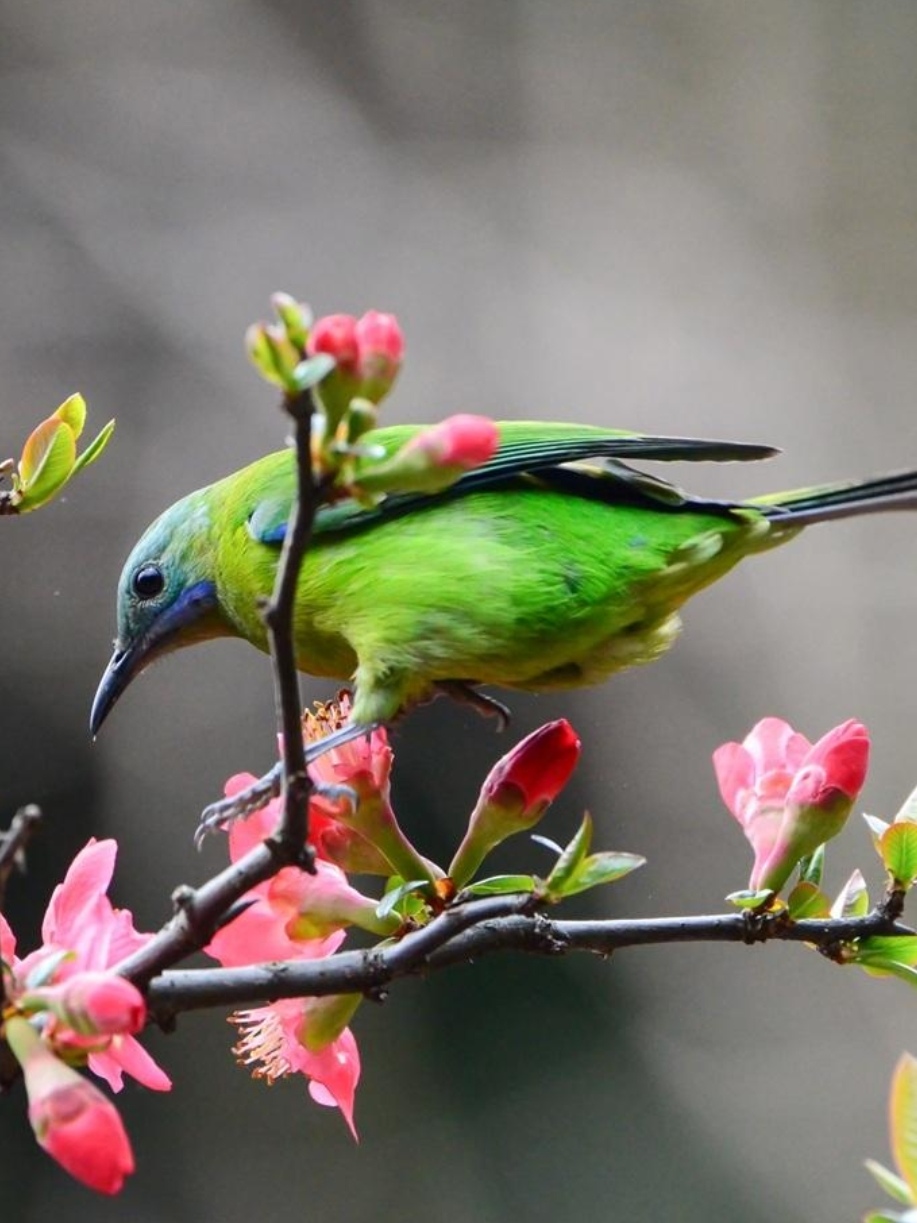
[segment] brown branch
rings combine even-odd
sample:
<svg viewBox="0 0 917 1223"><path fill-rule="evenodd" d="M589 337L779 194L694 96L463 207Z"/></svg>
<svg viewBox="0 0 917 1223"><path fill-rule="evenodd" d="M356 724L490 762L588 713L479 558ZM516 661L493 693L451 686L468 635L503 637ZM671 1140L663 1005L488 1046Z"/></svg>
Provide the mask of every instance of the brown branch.
<svg viewBox="0 0 917 1223"><path fill-rule="evenodd" d="M309 797L312 788L307 770L301 723L302 710L297 671L293 617L298 579L303 557L310 541L319 494L312 459L311 437L313 402L310 390L285 397L284 407L293 420L296 470L296 492L285 534L272 596L263 612L273 667L277 720L282 739L282 816L275 837L304 869L314 870L312 850L307 846Z"/></svg>
<svg viewBox="0 0 917 1223"><path fill-rule="evenodd" d="M784 913L749 916L741 913L628 920L558 921L532 911L532 896L488 897L458 905L399 941L364 951L343 952L322 960L297 960L239 968L168 971L150 981L147 994L151 1014L156 1021L167 1025L182 1011L219 1006L243 1006L283 998L321 996L342 993L362 993L375 997L396 979L470 962L492 953L509 950L554 956L583 950L606 957L625 947L694 942L729 942L746 944L773 941L810 943L831 955L838 947L873 934L908 936L915 933L878 910L862 918L789 920Z"/></svg>
<svg viewBox="0 0 917 1223"><path fill-rule="evenodd" d="M11 821L9 829L0 835L0 914L4 911L6 889L10 875L14 869L25 870L25 851L42 818L42 813L38 805L28 804L18 810ZM2 1010L6 995L4 974L0 970L0 1012Z"/></svg>

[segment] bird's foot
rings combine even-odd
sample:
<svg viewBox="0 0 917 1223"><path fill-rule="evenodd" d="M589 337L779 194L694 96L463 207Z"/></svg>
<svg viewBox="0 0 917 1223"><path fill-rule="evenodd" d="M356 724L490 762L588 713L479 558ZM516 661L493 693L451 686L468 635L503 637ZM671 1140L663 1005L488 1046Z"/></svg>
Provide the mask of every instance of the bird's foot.
<svg viewBox="0 0 917 1223"><path fill-rule="evenodd" d="M202 813L194 838L195 845L199 850L207 834L227 829L238 820L247 818L280 794L283 775L283 764L278 762L268 773L244 790L230 798L222 799L207 806ZM321 739L306 746L305 758L307 766L327 752L373 732L379 723L364 724L352 723L344 726ZM346 800L357 806L357 796L353 789L345 785L316 783L313 788L315 793L332 801Z"/></svg>
<svg viewBox="0 0 917 1223"><path fill-rule="evenodd" d="M470 706L483 716L498 719L498 730L502 732L509 726L511 718L510 710L506 705L492 697L482 693L467 681L440 681L435 685L436 689L459 703Z"/></svg>
<svg viewBox="0 0 917 1223"><path fill-rule="evenodd" d="M246 818L262 808L280 793L283 773L282 763L278 762L270 771L244 790L233 796L219 800L205 807L194 835L195 848L200 849L207 835L230 827L238 820Z"/></svg>

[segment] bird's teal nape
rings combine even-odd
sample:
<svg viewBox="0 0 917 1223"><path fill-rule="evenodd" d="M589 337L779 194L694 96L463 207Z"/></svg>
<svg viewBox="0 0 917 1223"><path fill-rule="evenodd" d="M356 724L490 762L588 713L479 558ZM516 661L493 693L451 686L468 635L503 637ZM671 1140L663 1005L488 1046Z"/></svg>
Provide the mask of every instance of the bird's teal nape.
<svg viewBox="0 0 917 1223"><path fill-rule="evenodd" d="M477 684L531 691L595 684L625 667L654 661L670 647L678 631L680 606L744 558L787 541L808 525L857 514L917 507L917 471L730 502L696 497L630 466L631 460L727 461L767 458L773 449L737 443L649 436L587 426L510 421L499 425L500 445L493 458L463 476L441 494L391 494L369 509L355 501L320 507L298 581L294 625L297 667L311 674L355 683L351 722L358 726L388 722L400 711L441 691L468 692ZM151 525L128 557L119 585L117 648L99 687L90 720L94 734L135 675L161 654L227 633L267 649L260 607L272 586L295 487L294 455L288 450L274 453L178 502ZM394 426L365 434L366 449L391 454L419 432L419 426Z"/></svg>

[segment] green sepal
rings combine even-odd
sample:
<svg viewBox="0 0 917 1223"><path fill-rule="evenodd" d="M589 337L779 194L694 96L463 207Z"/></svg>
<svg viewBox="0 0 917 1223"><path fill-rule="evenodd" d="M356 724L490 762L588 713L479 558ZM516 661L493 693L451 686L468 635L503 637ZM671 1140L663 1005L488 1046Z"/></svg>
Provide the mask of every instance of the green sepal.
<svg viewBox="0 0 917 1223"><path fill-rule="evenodd" d="M292 385L295 390L302 392L316 386L336 368L336 359L328 353L318 353L298 363L292 371Z"/></svg>
<svg viewBox="0 0 917 1223"><path fill-rule="evenodd" d="M751 890L745 889L728 894L725 898L726 902L731 904L740 909L756 909L766 905L775 895L772 889Z"/></svg>
<svg viewBox="0 0 917 1223"><path fill-rule="evenodd" d="M914 1199L908 1184L900 1177L874 1159L865 1159L864 1164L883 1190L897 1201L905 1205L915 1205Z"/></svg>
<svg viewBox="0 0 917 1223"><path fill-rule="evenodd" d="M403 916L407 915L402 903L405 901L420 889L430 888L430 879L421 879L404 882L396 875L390 882L393 886L383 895L376 909L376 913L379 918L383 919L393 912L397 912ZM421 905L425 908L425 902L421 901Z"/></svg>
<svg viewBox="0 0 917 1223"><path fill-rule="evenodd" d="M71 475L75 474L91 464L100 456L107 446L114 431L116 421L112 418L102 429L82 453L77 456Z"/></svg>
<svg viewBox="0 0 917 1223"><path fill-rule="evenodd" d="M897 1170L910 1191L910 1205L917 1201L917 1060L910 1053L902 1053L893 1073L889 1104L891 1144Z"/></svg>
<svg viewBox="0 0 917 1223"><path fill-rule="evenodd" d="M830 915L831 902L827 895L813 882L802 880L794 886L786 901L789 916L794 920L826 918Z"/></svg>
<svg viewBox="0 0 917 1223"><path fill-rule="evenodd" d="M363 995L359 993L315 997L307 1000L304 1007L304 1019L297 1038L304 1048L314 1053L321 1051L338 1038L348 1025L363 999Z"/></svg>
<svg viewBox="0 0 917 1223"><path fill-rule="evenodd" d="M825 859L825 845L822 844L809 856L800 860L798 868L800 882L809 882L820 888L823 876Z"/></svg>
<svg viewBox="0 0 917 1223"><path fill-rule="evenodd" d="M462 893L467 895L482 896L498 895L518 893L532 893L535 889L535 879L528 875L507 875L494 876L472 883L462 888Z"/></svg>
<svg viewBox="0 0 917 1223"><path fill-rule="evenodd" d="M66 482L72 473L76 457L76 441L73 431L67 423L52 416L38 425L26 441L19 464L19 485L16 499L19 511L24 512L37 508L51 499Z"/></svg>
<svg viewBox="0 0 917 1223"><path fill-rule="evenodd" d="M917 875L917 823L909 820L892 824L879 838L878 851L886 868L896 885L909 889Z"/></svg>

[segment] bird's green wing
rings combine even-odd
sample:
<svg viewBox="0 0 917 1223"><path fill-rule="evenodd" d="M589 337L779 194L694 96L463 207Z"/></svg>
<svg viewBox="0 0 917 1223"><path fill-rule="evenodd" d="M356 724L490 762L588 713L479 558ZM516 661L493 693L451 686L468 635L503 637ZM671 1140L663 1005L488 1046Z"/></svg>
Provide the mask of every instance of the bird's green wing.
<svg viewBox="0 0 917 1223"><path fill-rule="evenodd" d="M321 508L316 517L314 532L320 534L360 528L376 521L406 514L435 500L451 499L499 485L520 477L535 477L573 495L624 502L642 501L682 508L700 506L713 509L718 503L695 501L670 484L629 468L622 459L640 459L658 461L748 461L768 458L778 452L769 446L723 441L638 434L589 426L528 422L500 423L501 444L492 459L459 478L451 487L440 494L390 494L371 509L350 500ZM284 537L290 502L280 497L267 499L257 507L248 524L253 537L266 544L280 544ZM390 454L417 433L421 426L394 426L369 433L364 442L377 444Z"/></svg>

